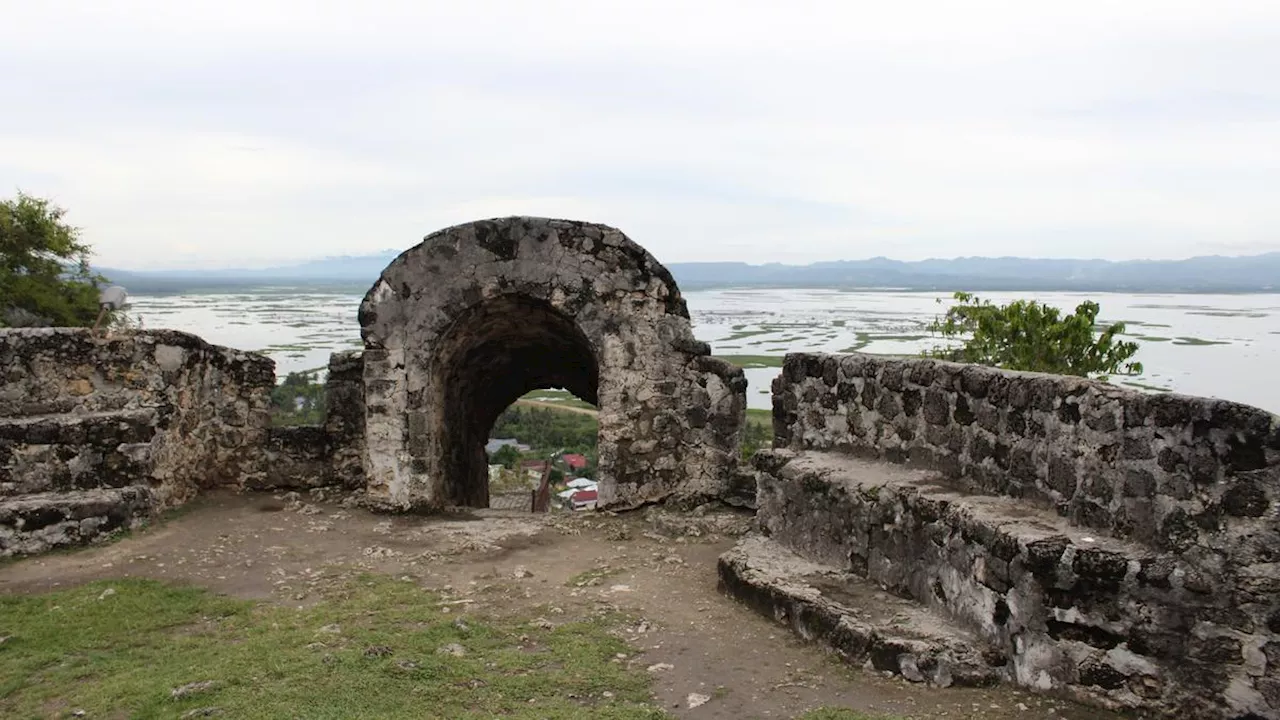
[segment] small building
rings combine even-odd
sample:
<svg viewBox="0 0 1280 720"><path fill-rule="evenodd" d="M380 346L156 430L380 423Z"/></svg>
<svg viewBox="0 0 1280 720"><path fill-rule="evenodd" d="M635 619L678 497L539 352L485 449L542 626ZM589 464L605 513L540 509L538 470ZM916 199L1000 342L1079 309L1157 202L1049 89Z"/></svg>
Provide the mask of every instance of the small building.
<svg viewBox="0 0 1280 720"><path fill-rule="evenodd" d="M569 498L571 506L575 510L592 510L596 508L598 500L598 490L579 490L575 492Z"/></svg>
<svg viewBox="0 0 1280 720"><path fill-rule="evenodd" d="M547 461L543 460L534 459L530 460L525 460L520 463L519 468L532 478L537 479L541 479L546 468Z"/></svg>
<svg viewBox="0 0 1280 720"><path fill-rule="evenodd" d="M488 441L485 446L485 453L491 456L503 447L507 446L511 446L521 453L530 451L530 447L511 438L495 438Z"/></svg>
<svg viewBox="0 0 1280 720"><path fill-rule="evenodd" d="M589 460L582 454L570 453L566 453L561 456L561 459L568 468L574 471L580 471L586 469Z"/></svg>

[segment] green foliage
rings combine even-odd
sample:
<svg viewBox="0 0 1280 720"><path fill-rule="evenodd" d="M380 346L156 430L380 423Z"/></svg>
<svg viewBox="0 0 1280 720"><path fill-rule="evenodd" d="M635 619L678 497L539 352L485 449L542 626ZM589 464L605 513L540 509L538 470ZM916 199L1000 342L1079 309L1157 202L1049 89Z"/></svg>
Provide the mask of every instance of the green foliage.
<svg viewBox="0 0 1280 720"><path fill-rule="evenodd" d="M771 447L772 441L772 414L766 410L748 409L746 415L746 422L743 429L742 442L742 457L745 462L760 449Z"/></svg>
<svg viewBox="0 0 1280 720"><path fill-rule="evenodd" d="M286 376L285 380L272 391L271 400L273 425L281 426L304 425L318 425L323 423L325 418L325 386L317 381L312 373L303 373L291 372Z"/></svg>
<svg viewBox="0 0 1280 720"><path fill-rule="evenodd" d="M1116 339L1126 330L1123 322L1104 327L1097 336L1096 319L1101 308L1093 301L1082 302L1073 314L1063 317L1059 309L1035 301L1021 300L1002 306L997 306L970 293L957 292L953 295L957 303L948 310L945 316L930 324L930 330L948 339L964 339L962 347L938 348L926 354L935 357L1008 369L1101 378L1111 375L1133 375L1142 373L1142 363L1129 361L1139 349L1136 343Z"/></svg>
<svg viewBox="0 0 1280 720"><path fill-rule="evenodd" d="M495 452L491 458L491 463L501 465L507 469L514 469L519 462L521 455L518 449L512 445L504 445Z"/></svg>
<svg viewBox="0 0 1280 720"><path fill-rule="evenodd" d="M585 413L512 405L498 417L489 436L495 438L513 438L531 447L534 454L544 458L550 453L561 450L570 452L594 455L598 437L598 422L596 417Z"/></svg>
<svg viewBox="0 0 1280 720"><path fill-rule="evenodd" d="M545 719L592 718L637 720L668 717L651 700L651 677L641 666L612 662L618 653L635 652L614 635L625 618L607 615L544 629L521 617L492 619L471 614L460 624L456 613L443 613L440 598L410 583L379 576L366 576L337 584L318 603L302 608L234 601L202 590L134 579L99 582L40 596L0 596L0 625L6 638L0 653L0 718L65 717L80 709L88 717L175 718L210 706L233 718L510 718ZM172 698L172 689L208 680L212 685L186 697Z"/></svg>
<svg viewBox="0 0 1280 720"><path fill-rule="evenodd" d="M31 323L72 327L93 325L98 312L98 285L106 279L91 273L89 266L90 247L79 240L79 230L63 222L65 210L44 199L36 198L19 192L16 199L0 201L0 327L6 323L6 317L26 316Z"/></svg>

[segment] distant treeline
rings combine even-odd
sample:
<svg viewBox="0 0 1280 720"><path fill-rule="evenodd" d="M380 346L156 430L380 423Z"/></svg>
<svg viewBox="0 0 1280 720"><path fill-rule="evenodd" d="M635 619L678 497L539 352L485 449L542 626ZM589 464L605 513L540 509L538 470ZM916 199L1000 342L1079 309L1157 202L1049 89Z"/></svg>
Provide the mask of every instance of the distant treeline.
<svg viewBox="0 0 1280 720"><path fill-rule="evenodd" d="M586 454L596 452L598 432L598 421L594 415L577 412L512 405L499 416L490 434L491 438L513 438L531 447L533 451L542 454L561 451Z"/></svg>

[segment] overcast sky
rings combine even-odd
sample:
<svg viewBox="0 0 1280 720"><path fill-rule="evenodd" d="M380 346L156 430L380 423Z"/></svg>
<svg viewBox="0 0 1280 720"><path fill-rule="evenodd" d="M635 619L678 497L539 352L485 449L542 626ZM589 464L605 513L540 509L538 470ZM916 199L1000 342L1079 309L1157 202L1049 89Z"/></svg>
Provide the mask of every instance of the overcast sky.
<svg viewBox="0 0 1280 720"><path fill-rule="evenodd" d="M884 255L904 259L982 255L1132 258L1280 251L1280 4L1277 0L861 1L749 0L448 0L0 0L0 196L23 191L56 199L94 247L98 264L127 268L243 267L412 246L430 231L468 220L515 214L567 217L615 224L666 262L711 260L803 262Z"/></svg>

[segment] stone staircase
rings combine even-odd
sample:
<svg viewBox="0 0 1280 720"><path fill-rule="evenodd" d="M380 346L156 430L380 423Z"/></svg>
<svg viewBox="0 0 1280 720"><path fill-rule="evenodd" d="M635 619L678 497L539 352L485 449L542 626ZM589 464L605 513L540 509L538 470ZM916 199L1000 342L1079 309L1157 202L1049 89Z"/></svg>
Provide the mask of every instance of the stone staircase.
<svg viewBox="0 0 1280 720"><path fill-rule="evenodd" d="M51 549L89 543L122 529L129 529L150 515L153 504L151 481L153 440L157 430L154 410L117 410L0 417L0 557L33 554Z"/></svg>
<svg viewBox="0 0 1280 720"><path fill-rule="evenodd" d="M127 331L98 337L85 328L0 329L0 557L32 554L55 548L90 543L116 531L135 526L155 510L182 504L206 487L260 485L266 469L270 390L274 385L274 364L263 356L212 345L195 336L171 330Z"/></svg>
<svg viewBox="0 0 1280 720"><path fill-rule="evenodd" d="M831 646L852 662L938 685L1008 682L1108 708L1168 717L1241 720L1280 717L1280 538L1277 532L1280 425L1258 410L1205 399L1143 396L1083 381L983 370L985 384L1008 381L1026 401L967 392L974 369L928 361L872 360L861 357L792 355L774 387L776 446L752 458L757 480L757 532L719 560L722 587L808 638Z"/></svg>

